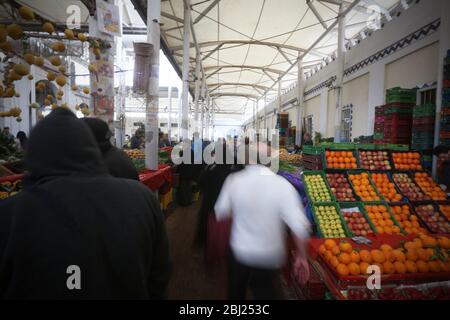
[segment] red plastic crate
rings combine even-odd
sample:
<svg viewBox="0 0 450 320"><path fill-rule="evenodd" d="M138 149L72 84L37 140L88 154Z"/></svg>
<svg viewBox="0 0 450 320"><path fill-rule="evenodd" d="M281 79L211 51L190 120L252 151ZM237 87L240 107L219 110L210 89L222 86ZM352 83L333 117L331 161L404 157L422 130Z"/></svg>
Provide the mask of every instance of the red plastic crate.
<svg viewBox="0 0 450 320"><path fill-rule="evenodd" d="M413 108L415 105L411 103L405 103L395 102L391 102L393 103L388 103L385 105L383 106L386 108Z"/></svg>
<svg viewBox="0 0 450 320"><path fill-rule="evenodd" d="M443 139L450 139L450 131L441 131L440 134L440 138Z"/></svg>
<svg viewBox="0 0 450 320"><path fill-rule="evenodd" d="M435 117L418 117L413 119L413 125L434 125L435 123Z"/></svg>

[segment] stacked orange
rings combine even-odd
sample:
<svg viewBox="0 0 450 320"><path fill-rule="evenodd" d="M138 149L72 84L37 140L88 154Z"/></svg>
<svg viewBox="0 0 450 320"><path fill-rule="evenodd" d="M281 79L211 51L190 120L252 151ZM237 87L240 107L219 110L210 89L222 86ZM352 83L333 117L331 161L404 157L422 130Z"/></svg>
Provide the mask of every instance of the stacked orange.
<svg viewBox="0 0 450 320"><path fill-rule="evenodd" d="M371 184L367 173L362 173L358 174L350 174L349 177L352 184L357 195L364 201L380 201L380 198Z"/></svg>
<svg viewBox="0 0 450 320"><path fill-rule="evenodd" d="M439 208L442 213L448 218L446 219L450 219L450 205L440 205Z"/></svg>
<svg viewBox="0 0 450 320"><path fill-rule="evenodd" d="M450 238L443 236L435 238L425 235L420 235L411 241L404 243L402 247L394 248L386 243L376 248L367 250L354 249L350 243L346 241L341 241L338 243L332 239L327 239L319 248L319 253L324 260L336 270L339 275L344 276L367 275L367 268L371 265L378 265L382 274L430 273L445 272L450 272L450 260L445 250L450 250ZM439 252L446 258L445 262L440 259L435 259L435 252Z"/></svg>
<svg viewBox="0 0 450 320"><path fill-rule="evenodd" d="M352 246L349 242L345 241L341 241L338 243L332 239L327 239L319 248L319 253L325 261L326 261L342 276L347 276L352 275L354 276L362 274L366 274L367 267L370 265L363 261L362 260L360 254L357 250L354 250Z"/></svg>
<svg viewBox="0 0 450 320"><path fill-rule="evenodd" d="M396 225L389 212L386 206L381 204L379 205L365 205L365 208L368 214L368 216L376 228L377 232L380 234L401 234L400 228Z"/></svg>
<svg viewBox="0 0 450 320"><path fill-rule="evenodd" d="M425 172L416 172L414 175L414 179L415 181L425 193L427 195L434 201L439 200L446 200L447 196L445 192L437 185L429 174Z"/></svg>
<svg viewBox="0 0 450 320"><path fill-rule="evenodd" d="M326 151L325 156L326 154L327 167L331 169L357 169L357 162L355 157L352 152L348 151Z"/></svg>
<svg viewBox="0 0 450 320"><path fill-rule="evenodd" d="M372 172L371 177L379 193L384 196L385 199L389 202L396 202L401 201L402 197L397 191L394 184L389 179L387 174L385 173L373 173Z"/></svg>
<svg viewBox="0 0 450 320"><path fill-rule="evenodd" d="M418 217L411 213L410 207L407 205L391 205L390 208L395 218L399 224L401 228L402 228L409 234L413 233L416 234L428 234L428 231L419 224Z"/></svg>
<svg viewBox="0 0 450 320"><path fill-rule="evenodd" d="M422 170L422 167L420 161L420 153L416 152L396 152L398 153L393 152L392 155L393 160L395 169L402 170Z"/></svg>

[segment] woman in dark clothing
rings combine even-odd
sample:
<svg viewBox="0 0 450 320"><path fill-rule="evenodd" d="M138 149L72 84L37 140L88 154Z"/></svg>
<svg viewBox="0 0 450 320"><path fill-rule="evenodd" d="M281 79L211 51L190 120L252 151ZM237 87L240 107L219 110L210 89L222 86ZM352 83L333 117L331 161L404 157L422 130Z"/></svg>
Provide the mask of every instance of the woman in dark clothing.
<svg viewBox="0 0 450 320"><path fill-rule="evenodd" d="M104 161L111 175L120 178L139 180L138 173L133 163L126 153L113 146L110 141L112 134L106 122L96 118L83 118L82 120L87 124L93 133L99 147L102 153Z"/></svg>
<svg viewBox="0 0 450 320"><path fill-rule="evenodd" d="M25 132L21 131L19 131L16 136L19 141L21 149L24 150L26 150L25 149L27 142L28 139Z"/></svg>
<svg viewBox="0 0 450 320"><path fill-rule="evenodd" d="M234 158L234 164L226 164L227 154L231 152L225 144L223 144L223 160L219 162L216 158L216 163L206 166L199 179L199 185L202 196L202 201L198 216L197 230L195 240L195 245L200 248L205 248L207 244L207 238L208 232L207 228L209 215L214 213L214 206L223 185L228 175L243 168L239 164L238 166L236 158Z"/></svg>
<svg viewBox="0 0 450 320"><path fill-rule="evenodd" d="M27 173L24 179L24 190L16 195L0 201L0 299L135 299L164 298L171 267L168 245L163 216L158 201L148 188L136 181L111 177L105 166L99 149L89 128L70 111L63 108L57 108L35 126L31 133L25 156Z"/></svg>

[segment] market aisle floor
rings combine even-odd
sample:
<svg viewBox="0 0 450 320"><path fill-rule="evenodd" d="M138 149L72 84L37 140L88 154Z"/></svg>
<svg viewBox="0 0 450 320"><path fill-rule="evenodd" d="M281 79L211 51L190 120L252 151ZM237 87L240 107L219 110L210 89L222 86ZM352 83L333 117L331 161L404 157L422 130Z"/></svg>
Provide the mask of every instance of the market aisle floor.
<svg viewBox="0 0 450 320"><path fill-rule="evenodd" d="M192 246L197 224L197 213L200 203L197 202L188 207L179 207L167 218L166 222L173 262L173 267L171 280L168 290L168 299L226 299L226 269L217 270L211 275L207 276L205 267L203 261L203 253L197 250L194 250Z"/></svg>

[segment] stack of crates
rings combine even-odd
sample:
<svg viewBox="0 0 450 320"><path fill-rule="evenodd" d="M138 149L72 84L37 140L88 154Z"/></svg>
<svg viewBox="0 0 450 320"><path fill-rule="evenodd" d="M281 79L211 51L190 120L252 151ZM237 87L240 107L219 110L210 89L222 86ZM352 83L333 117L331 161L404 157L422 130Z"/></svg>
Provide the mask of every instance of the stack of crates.
<svg viewBox="0 0 450 320"><path fill-rule="evenodd" d="M433 149L434 141L435 115L436 108L435 104L424 104L426 105L416 106L413 110L413 127L411 148L417 150L424 151Z"/></svg>
<svg viewBox="0 0 450 320"><path fill-rule="evenodd" d="M387 104L384 107L384 133L383 142L386 144L404 144L408 145L411 143L412 127L412 123L413 119L412 115L416 100L416 90L398 88L387 90L386 99Z"/></svg>
<svg viewBox="0 0 450 320"><path fill-rule="evenodd" d="M282 146L286 146L288 143L288 139L289 119L289 114L287 113L279 113L277 116L277 124L276 126L279 131L279 145Z"/></svg>
<svg viewBox="0 0 450 320"><path fill-rule="evenodd" d="M375 107L375 111L374 132L374 139L373 139L375 144L383 144L384 132L384 106L379 106Z"/></svg>
<svg viewBox="0 0 450 320"><path fill-rule="evenodd" d="M446 57L444 62L443 79L442 102L441 116L440 137L440 144L442 144L450 147L450 50L449 50Z"/></svg>

